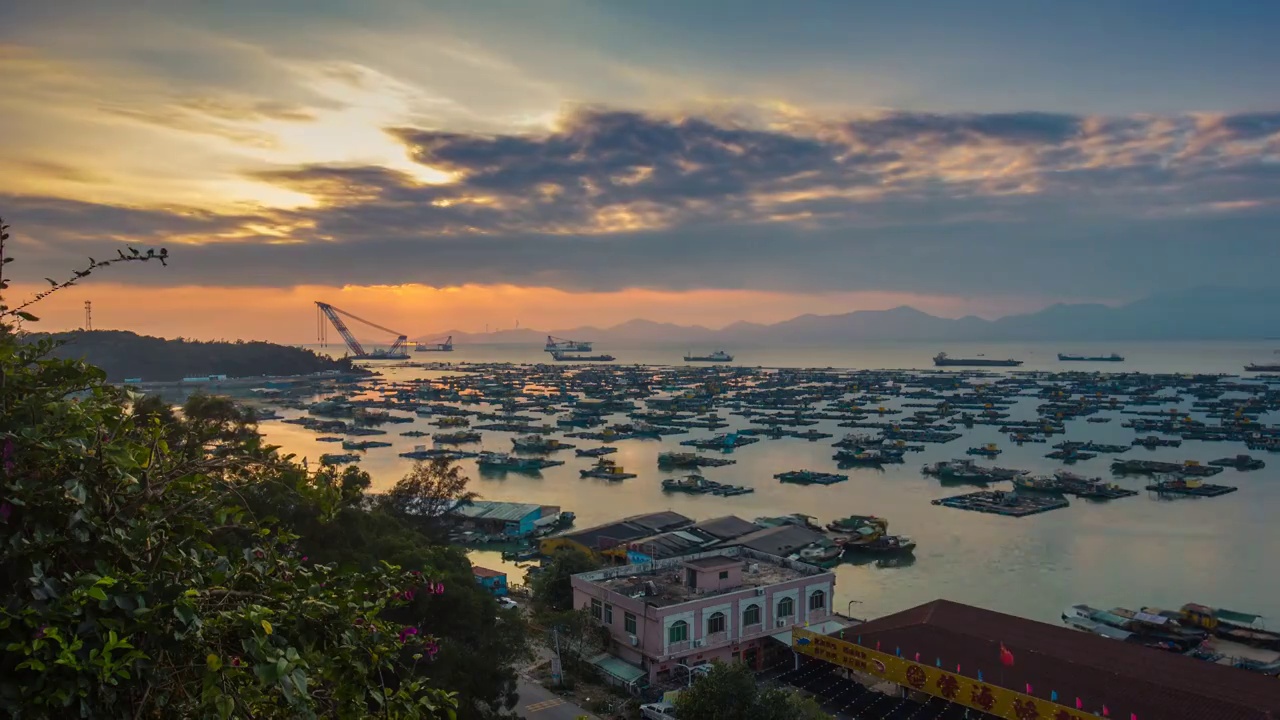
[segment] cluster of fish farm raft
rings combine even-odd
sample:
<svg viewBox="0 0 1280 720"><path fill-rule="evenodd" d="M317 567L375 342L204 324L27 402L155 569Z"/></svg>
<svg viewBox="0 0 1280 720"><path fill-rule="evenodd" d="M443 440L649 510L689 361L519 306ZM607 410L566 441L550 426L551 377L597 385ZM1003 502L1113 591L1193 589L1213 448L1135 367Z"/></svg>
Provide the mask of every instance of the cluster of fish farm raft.
<svg viewBox="0 0 1280 720"><path fill-rule="evenodd" d="M413 366L436 371L430 378L392 381L376 373L336 379L325 387L273 392L262 403L285 412L264 414L342 443L343 452L321 456L322 464L345 465L394 445L384 425L418 423L399 436L431 440L397 452L408 460L474 461L483 477L513 473L535 475L578 458L580 478L613 482L638 478L660 491L727 498L761 489L741 467L722 471L770 442L818 442L833 437L830 468L814 467L766 473L797 492L841 492L840 488L820 489L907 465L907 457L977 434L983 440L957 452L967 457L925 463L920 473L944 486L975 485L971 492L935 499L936 506L1019 517L1070 506L1069 498L1094 502L1129 498L1147 491L1155 498L1209 498L1237 491L1237 485L1207 481L1229 472L1234 479L1267 466L1263 459L1235 451L1207 462L1185 458L1184 443L1229 443L1251 451L1280 452L1280 427L1265 418L1280 408L1280 377L1076 372L913 371L654 366L439 364ZM1108 462L1111 477L1065 469L1040 473L995 464L1012 455L1022 457L1043 442L1042 459L1074 468ZM627 468L606 457L632 441L655 441L659 450L639 460L644 444L627 445ZM733 483L703 477L700 472L734 473ZM1107 438L1066 439L1067 433L1102 432ZM687 435L673 450L669 437ZM1139 486L1121 484L1137 475Z"/></svg>

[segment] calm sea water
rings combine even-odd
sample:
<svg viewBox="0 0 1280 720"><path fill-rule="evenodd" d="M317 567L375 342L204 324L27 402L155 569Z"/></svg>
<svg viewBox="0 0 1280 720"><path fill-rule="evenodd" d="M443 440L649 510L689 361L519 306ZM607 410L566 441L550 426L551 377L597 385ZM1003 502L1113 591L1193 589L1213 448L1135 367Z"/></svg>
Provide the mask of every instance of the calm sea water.
<svg viewBox="0 0 1280 720"><path fill-rule="evenodd" d="M1159 500L1148 494L1109 502L1074 500L1069 508L1017 520L932 506L929 501L975 488L945 487L918 472L924 463L962 457L966 448L994 441L1005 451L994 464L1047 473L1064 466L1043 457L1053 443L1015 446L994 427L977 426L960 440L908 454L908 464L879 470L850 469L850 481L826 487L782 485L772 475L794 469L836 470L830 443L850 430L825 421L813 427L836 435L828 440L767 439L731 453L738 464L703 470L710 479L755 487L755 494L728 498L662 493L655 457L681 440L715 434L699 430L662 440L619 441L616 461L638 477L619 483L579 478L578 471L593 461L560 454L567 465L546 470L539 476L480 476L473 461L462 461L475 489L486 499L541 503L576 512L579 528L646 511L673 510L697 519L733 514L746 518L797 512L814 516L823 523L851 514L875 514L889 519L891 531L917 539L915 561L888 566L875 562L837 567L837 606L859 616L880 616L941 597L1052 622L1071 604L1177 607L1188 601L1262 614L1280 620L1280 537L1273 513L1280 507L1280 455L1253 454L1269 461L1267 469L1244 473L1229 469L1213 481L1240 487L1239 492L1219 498ZM927 368L938 349L955 356L985 353L987 357L1024 359L1028 370L1092 369L1155 372L1240 373L1244 363L1275 361L1276 343L985 344L981 346L882 343L854 348L729 348L743 365L875 368ZM412 465L396 455L424 441L397 435L409 429L434 430L422 418L410 424L386 426L396 447L370 450L360 465L374 476L375 488L389 487ZM484 362L535 362L547 359L538 347L462 346L453 354L419 353L414 359ZM1241 444L1185 441L1180 448L1134 449L1123 456L1173 461L1213 459L1246 451ZM271 441L312 460L335 447L315 441L313 432L270 421L262 426ZM1127 444L1135 433L1119 426L1126 416L1113 413L1109 424L1069 421L1067 439ZM684 347L607 348L622 361L659 364L678 361ZM1058 364L1058 351L1093 354L1122 353L1129 361L1118 365ZM1073 466L1081 474L1109 476L1109 455ZM510 450L510 433L485 432L484 450ZM476 563L506 567L517 581L522 573L491 552L475 552ZM1024 397L1011 413L1013 419L1033 417L1037 399ZM385 371L394 380L425 376L423 370L398 368ZM748 426L744 418L723 413L733 429ZM1119 484L1141 490L1142 479L1120 479ZM571 439L581 448L599 444Z"/></svg>

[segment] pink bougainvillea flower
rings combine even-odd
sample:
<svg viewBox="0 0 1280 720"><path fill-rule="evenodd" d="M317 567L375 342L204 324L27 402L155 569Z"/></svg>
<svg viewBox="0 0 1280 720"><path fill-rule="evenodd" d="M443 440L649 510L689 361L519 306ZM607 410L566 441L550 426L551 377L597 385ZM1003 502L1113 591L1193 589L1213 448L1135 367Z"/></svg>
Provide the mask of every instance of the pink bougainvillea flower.
<svg viewBox="0 0 1280 720"><path fill-rule="evenodd" d="M408 641L409 638L417 635L419 630L415 627L404 627L399 634L399 639L402 644Z"/></svg>

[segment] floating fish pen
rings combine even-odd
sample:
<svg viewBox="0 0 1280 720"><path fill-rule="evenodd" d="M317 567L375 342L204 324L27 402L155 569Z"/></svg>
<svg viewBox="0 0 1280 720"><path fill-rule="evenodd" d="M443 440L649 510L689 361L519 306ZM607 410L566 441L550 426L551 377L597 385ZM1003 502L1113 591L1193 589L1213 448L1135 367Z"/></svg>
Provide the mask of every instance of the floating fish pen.
<svg viewBox="0 0 1280 720"><path fill-rule="evenodd" d="M618 452L617 447L604 446L602 447L587 449L575 449L575 455L579 457L600 457Z"/></svg>
<svg viewBox="0 0 1280 720"><path fill-rule="evenodd" d="M1083 452L1077 449L1059 449L1045 455L1046 458L1060 460L1066 463L1071 463L1088 460L1098 457L1093 453Z"/></svg>
<svg viewBox="0 0 1280 720"><path fill-rule="evenodd" d="M1195 461L1188 461L1182 464L1144 460L1114 460L1111 467L1114 473L1122 475L1144 475L1171 474L1198 477L1207 477L1224 472L1222 467L1201 465Z"/></svg>
<svg viewBox="0 0 1280 720"><path fill-rule="evenodd" d="M423 446L417 446L413 451L405 452L399 454L400 457L416 460L433 460L437 459L458 460L478 457L478 453L464 451L455 449L437 448L432 448L428 449Z"/></svg>
<svg viewBox="0 0 1280 720"><path fill-rule="evenodd" d="M476 442L480 442L482 438L480 432L468 431L448 433L439 433L432 435L432 440L437 444L463 444Z"/></svg>
<svg viewBox="0 0 1280 720"><path fill-rule="evenodd" d="M803 431L790 433L791 437L799 439L807 440L811 442L832 437L832 434L811 429Z"/></svg>
<svg viewBox="0 0 1280 720"><path fill-rule="evenodd" d="M1150 449L1158 447L1180 447L1182 441L1179 439L1166 439L1155 436L1148 436L1148 437L1136 439L1132 441L1132 446L1140 446Z"/></svg>
<svg viewBox="0 0 1280 720"><path fill-rule="evenodd" d="M418 430L413 430L400 433L401 436L406 437L424 437L430 435L430 433L424 431Z"/></svg>
<svg viewBox="0 0 1280 720"><path fill-rule="evenodd" d="M847 475L806 470L799 470L775 474L773 477L783 483L788 483L804 485L829 485L849 480Z"/></svg>
<svg viewBox="0 0 1280 720"><path fill-rule="evenodd" d="M339 443L343 441L343 438L340 437L326 436L316 438L316 442Z"/></svg>
<svg viewBox="0 0 1280 720"><path fill-rule="evenodd" d="M365 450L383 447L390 447L393 443L381 441L344 441L341 446L343 450Z"/></svg>
<svg viewBox="0 0 1280 720"><path fill-rule="evenodd" d="M1216 497L1237 491L1238 487L1211 484L1187 479L1178 478L1174 479L1161 480L1146 486L1146 490L1163 495L1174 495L1198 497Z"/></svg>
<svg viewBox="0 0 1280 720"><path fill-rule="evenodd" d="M1036 496L996 490L990 491L978 491L932 501L932 504L957 509L1000 515L1010 517L1024 517L1067 507L1069 503L1065 498L1049 496Z"/></svg>
<svg viewBox="0 0 1280 720"><path fill-rule="evenodd" d="M840 450L832 457L840 466L861 467L879 467L886 464L901 464L905 462L902 450L875 449L871 450Z"/></svg>
<svg viewBox="0 0 1280 720"><path fill-rule="evenodd" d="M324 454L320 456L320 463L325 466L332 466L355 463L361 459L359 455L348 453L343 454Z"/></svg>
<svg viewBox="0 0 1280 720"><path fill-rule="evenodd" d="M737 433L722 435L707 439L694 439L682 441L679 445L694 447L699 449L730 450L756 443L760 441L759 437L744 436Z"/></svg>
<svg viewBox="0 0 1280 720"><path fill-rule="evenodd" d="M1223 467L1231 467L1241 471L1257 470L1265 467L1265 462L1259 459L1255 459L1248 455L1241 454L1234 457L1222 458L1209 461L1207 465Z"/></svg>
<svg viewBox="0 0 1280 720"><path fill-rule="evenodd" d="M735 460L698 455L694 453L672 452L660 453L657 460L659 468L669 468L716 467L735 464Z"/></svg>

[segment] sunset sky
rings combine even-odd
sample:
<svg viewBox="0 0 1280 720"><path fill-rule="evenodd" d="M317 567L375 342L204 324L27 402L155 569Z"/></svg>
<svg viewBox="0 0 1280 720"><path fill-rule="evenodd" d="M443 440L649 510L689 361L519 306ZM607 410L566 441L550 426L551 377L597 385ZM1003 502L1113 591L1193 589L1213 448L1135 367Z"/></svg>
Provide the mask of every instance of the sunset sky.
<svg viewBox="0 0 1280 720"><path fill-rule="evenodd" d="M96 325L166 335L307 342L315 337L314 300L323 300L413 335L522 326L549 329L641 319L712 325L909 304L935 314L997 316L1066 301L1118 302L1188 285L1280 285L1280 2L970 0L760 2L751 0L49 0L0 0L0 213L14 228L15 294L33 292L92 257L110 257L121 243L169 248L170 267L122 267L41 307L44 330L80 326L85 299L94 301Z"/></svg>

